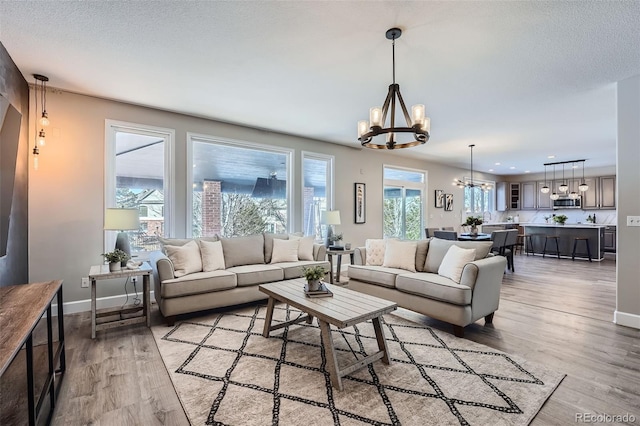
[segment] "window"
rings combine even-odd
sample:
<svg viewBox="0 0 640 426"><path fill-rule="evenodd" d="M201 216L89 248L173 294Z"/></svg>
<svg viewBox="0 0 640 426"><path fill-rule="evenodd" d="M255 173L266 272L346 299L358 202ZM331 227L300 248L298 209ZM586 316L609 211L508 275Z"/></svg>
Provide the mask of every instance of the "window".
<svg viewBox="0 0 640 426"><path fill-rule="evenodd" d="M172 176L173 176L171 163L174 135L173 130L135 124L106 120L105 187L105 206L111 207L138 208L141 228L129 232L132 253L154 250L160 248L157 236L170 236L173 230L170 214L165 216L165 211L171 212ZM111 251L115 244L116 231L105 231L105 251ZM169 208L165 209L165 203Z"/></svg>
<svg viewBox="0 0 640 426"><path fill-rule="evenodd" d="M420 239L423 232L425 199L424 194L426 190L426 172L385 166L384 171L383 210L383 234L385 238L390 237L405 239Z"/></svg>
<svg viewBox="0 0 640 426"><path fill-rule="evenodd" d="M323 227L320 221L320 217L321 211L333 209L333 173L334 157L314 153L302 152L302 167L303 171L302 175L303 225L302 227L304 235L313 235L318 242L323 241Z"/></svg>
<svg viewBox="0 0 640 426"><path fill-rule="evenodd" d="M464 207L466 215L481 215L485 212L493 210L493 206L495 182L491 181L485 181L474 179L474 184L480 184L484 183L490 185L492 189L484 191L479 187L464 187ZM464 181L469 181L466 177Z"/></svg>
<svg viewBox="0 0 640 426"><path fill-rule="evenodd" d="M247 235L264 232L280 233L289 231L291 212L291 168L292 150L242 142L221 140L205 136L188 134L190 199L191 212L188 212L190 234L194 237L220 235L226 237Z"/></svg>

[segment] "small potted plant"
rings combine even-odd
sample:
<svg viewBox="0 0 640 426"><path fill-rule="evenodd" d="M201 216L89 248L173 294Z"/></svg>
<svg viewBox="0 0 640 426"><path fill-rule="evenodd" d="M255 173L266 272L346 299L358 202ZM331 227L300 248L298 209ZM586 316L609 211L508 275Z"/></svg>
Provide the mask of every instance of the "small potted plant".
<svg viewBox="0 0 640 426"><path fill-rule="evenodd" d="M322 284L322 280L325 275L325 270L323 266L317 265L315 266L307 267L303 267L303 274L308 283L308 290L313 291L318 290Z"/></svg>
<svg viewBox="0 0 640 426"><path fill-rule="evenodd" d="M332 235L329 239L332 244L331 244L330 248L339 249L343 248L340 244L343 238L343 234L341 232L340 234L336 234Z"/></svg>
<svg viewBox="0 0 640 426"><path fill-rule="evenodd" d="M470 226L471 228L470 234L473 236L477 236L478 232L477 226L482 225L483 221L481 217L480 216L474 217L475 216L471 216L467 217L466 222L461 225L466 226Z"/></svg>
<svg viewBox="0 0 640 426"><path fill-rule="evenodd" d="M566 221L568 218L567 216L562 214L563 215L557 215L553 216L553 219L555 223L562 225L564 225Z"/></svg>
<svg viewBox="0 0 640 426"><path fill-rule="evenodd" d="M101 254L104 258L109 264L109 270L112 272L120 271L122 263L125 263L130 257L123 251L119 249L115 249L114 251Z"/></svg>

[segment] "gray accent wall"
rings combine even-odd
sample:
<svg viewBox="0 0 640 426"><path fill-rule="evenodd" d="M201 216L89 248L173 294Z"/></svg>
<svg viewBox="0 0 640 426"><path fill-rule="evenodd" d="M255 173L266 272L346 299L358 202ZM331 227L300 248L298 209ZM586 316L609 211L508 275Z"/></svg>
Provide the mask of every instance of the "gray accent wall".
<svg viewBox="0 0 640 426"><path fill-rule="evenodd" d="M3 146L0 151L3 155L2 162L2 182L11 182L13 187L1 192L2 199L1 203L4 208L8 206L9 214L8 221L4 221L8 228L4 231L6 239L6 245L0 254L0 286L28 283L28 214L29 134L28 130L29 116L29 88L27 83L4 47L0 42L0 94L14 109L21 117L17 146L5 147L6 143L12 144L17 142L10 138L2 139ZM5 154L11 158L4 158ZM13 177L6 174L12 173Z"/></svg>

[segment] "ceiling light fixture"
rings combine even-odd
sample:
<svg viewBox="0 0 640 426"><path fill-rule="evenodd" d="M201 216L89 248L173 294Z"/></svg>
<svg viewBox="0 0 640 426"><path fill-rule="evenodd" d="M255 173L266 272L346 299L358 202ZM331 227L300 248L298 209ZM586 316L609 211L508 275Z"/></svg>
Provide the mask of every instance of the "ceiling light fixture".
<svg viewBox="0 0 640 426"><path fill-rule="evenodd" d="M469 147L471 151L470 160L470 179L466 180L454 179L452 184L461 188L466 188L464 187L473 188L479 188L483 190L483 191L487 191L491 189L491 186L485 183L478 184L474 182L473 175L473 150L474 144L470 144Z"/></svg>
<svg viewBox="0 0 640 426"><path fill-rule="evenodd" d="M544 170L545 176L544 181L544 185L541 189L541 192L545 194L549 193L550 189L548 185L547 184L547 174L546 176L547 171L547 167L545 164L545 172Z"/></svg>
<svg viewBox="0 0 640 426"><path fill-rule="evenodd" d="M580 192L586 192L589 188L589 187L586 183L584 177L584 165L585 161L582 161L582 180L578 188Z"/></svg>
<svg viewBox="0 0 640 426"><path fill-rule="evenodd" d="M565 181L564 170L564 162L562 168L563 173L562 176L563 176L562 181L562 183L558 188L560 192L565 193L568 191L568 186Z"/></svg>
<svg viewBox="0 0 640 426"><path fill-rule="evenodd" d="M552 200L555 200L559 199L559 194L554 190L550 196L551 201ZM555 164L553 164L553 179L555 182ZM545 164L545 166L547 165L549 164Z"/></svg>
<svg viewBox="0 0 640 426"><path fill-rule="evenodd" d="M32 151L34 157L34 161L33 165L35 170L38 170L39 166L39 162L40 146L44 146L46 142L45 137L45 132L43 127L50 124L47 111L46 110L46 84L49 80L49 78L43 75L38 74L34 74L35 82L34 91L35 103L35 116L38 117L38 90L40 90L40 96L41 116L40 120L34 120L34 135L37 135L35 139L34 147ZM42 126L39 133L37 129L39 124Z"/></svg>
<svg viewBox="0 0 640 426"><path fill-rule="evenodd" d="M580 196L579 195L575 190L572 190L569 195L569 198L572 199L576 199ZM575 185L575 166L576 165L572 164L572 186Z"/></svg>
<svg viewBox="0 0 640 426"><path fill-rule="evenodd" d="M563 175L562 184L558 188L560 192L566 193L568 190L568 186L565 181L564 176L564 164L572 164L572 182L575 182L575 163L582 163L583 171L583 177L582 182L578 187L579 191L583 192L589 189L588 185L584 181L584 163L587 161L584 159L576 159L578 160L562 161L563 162L544 163L545 169L545 185L541 189L541 193L548 193L549 189L546 184L546 167L553 165L554 169L554 182L555 180L555 165L563 165ZM574 199L578 198L579 194L572 190L568 195L570 198ZM555 191L549 196L553 200L557 200L560 196Z"/></svg>
<svg viewBox="0 0 640 426"><path fill-rule="evenodd" d="M375 149L386 149L407 148L426 143L430 136L430 118L425 117L425 106L422 104L412 105L410 117L400 92L400 88L395 79L395 40L401 36L402 32L399 28L392 28L386 31L386 38L392 40L393 82L390 86L382 108L376 107L371 108L369 122L363 120L358 122L358 139L363 147ZM396 97L406 121L407 127L395 127L396 105ZM400 133L412 133L415 139L407 142L400 142L396 139ZM386 134L386 141L382 143L374 143L373 140L376 136ZM384 127L389 107L391 107L389 127Z"/></svg>

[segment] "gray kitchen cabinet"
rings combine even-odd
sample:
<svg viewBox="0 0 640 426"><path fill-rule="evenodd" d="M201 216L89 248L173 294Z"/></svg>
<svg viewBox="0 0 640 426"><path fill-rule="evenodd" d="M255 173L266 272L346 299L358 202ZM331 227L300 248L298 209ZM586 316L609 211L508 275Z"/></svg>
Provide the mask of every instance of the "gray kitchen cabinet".
<svg viewBox="0 0 640 426"><path fill-rule="evenodd" d="M509 209L514 210L520 210L520 183L508 183L509 190L508 197L509 197L508 201L508 205Z"/></svg>
<svg viewBox="0 0 640 426"><path fill-rule="evenodd" d="M552 209L552 202L550 198L551 192L550 190L547 194L541 192L541 188L545 186L545 184L551 188L552 183L551 181L547 182L542 181L537 183L536 192L537 198L537 209L541 210L548 209Z"/></svg>
<svg viewBox="0 0 640 426"><path fill-rule="evenodd" d="M594 209L598 209L600 204L599 199L599 193L598 182L599 184L598 178L585 178L584 181L588 186L588 190L580 193L582 196L582 209L587 210Z"/></svg>
<svg viewBox="0 0 640 426"><path fill-rule="evenodd" d="M521 197L520 195L520 210L537 210L537 182L524 182L520 184Z"/></svg>
<svg viewBox="0 0 640 426"><path fill-rule="evenodd" d="M617 234L616 236L617 231L616 226L607 225L604 229L604 250L608 252L616 252L616 242Z"/></svg>
<svg viewBox="0 0 640 426"><path fill-rule="evenodd" d="M599 178L600 184L600 209L616 209L616 176L607 176Z"/></svg>
<svg viewBox="0 0 640 426"><path fill-rule="evenodd" d="M498 182L496 185L496 211L502 212L508 210L507 199L507 192L508 182Z"/></svg>

